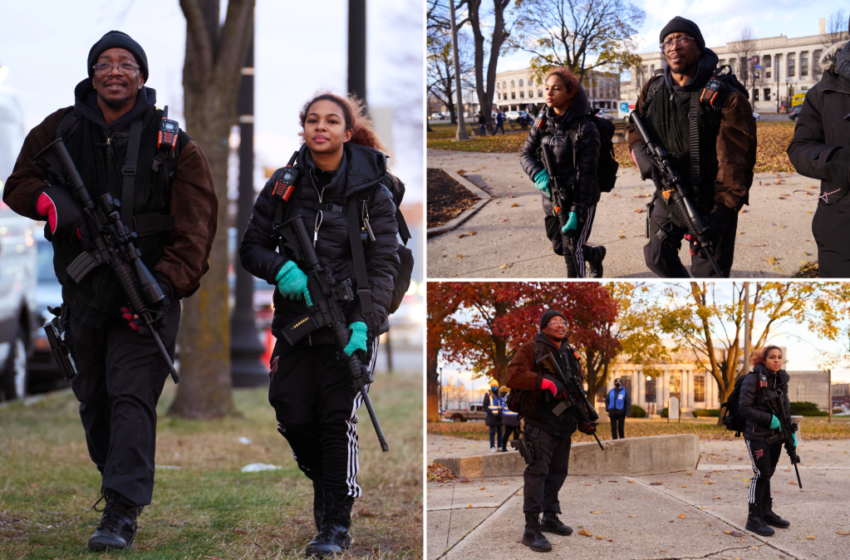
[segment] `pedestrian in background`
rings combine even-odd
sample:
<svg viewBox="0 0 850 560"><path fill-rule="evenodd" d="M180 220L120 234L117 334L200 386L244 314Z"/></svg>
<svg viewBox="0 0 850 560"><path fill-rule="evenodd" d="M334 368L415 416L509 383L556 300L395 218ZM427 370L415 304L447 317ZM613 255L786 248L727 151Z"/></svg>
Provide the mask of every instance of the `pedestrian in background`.
<svg viewBox="0 0 850 560"><path fill-rule="evenodd" d="M495 129L493 135L495 135L500 129L503 135L505 133L504 126L505 116L503 112L497 110L496 119L496 124Z"/></svg>
<svg viewBox="0 0 850 560"><path fill-rule="evenodd" d="M620 378L615 378L615 387L609 391L608 397L606 400L606 411L608 412L611 426L612 439L624 438L624 432L625 418L631 415L631 400L629 392L624 387Z"/></svg>
<svg viewBox="0 0 850 560"><path fill-rule="evenodd" d="M507 446L513 434L515 440L519 436L520 430L520 419L519 414L508 409L505 403L506 396L502 396L502 401L503 405L502 410L502 423L505 427L502 439L502 452L508 452ZM505 387L501 391L506 394L509 388Z"/></svg>
<svg viewBox="0 0 850 560"><path fill-rule="evenodd" d="M479 135L483 137L486 136L486 118L483 112L479 111L478 113Z"/></svg>
<svg viewBox="0 0 850 560"><path fill-rule="evenodd" d="M489 433L491 453L499 451L502 447L502 412L505 407L503 402L499 394L499 384L495 379L491 379L490 384L490 390L485 396L483 402L483 407L486 413L485 420L485 425L489 427Z"/></svg>

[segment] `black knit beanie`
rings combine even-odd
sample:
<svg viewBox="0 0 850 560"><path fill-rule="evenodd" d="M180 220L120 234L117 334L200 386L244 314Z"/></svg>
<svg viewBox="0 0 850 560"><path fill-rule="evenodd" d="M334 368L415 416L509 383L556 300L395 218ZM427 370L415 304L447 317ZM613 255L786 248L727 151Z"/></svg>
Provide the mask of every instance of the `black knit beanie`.
<svg viewBox="0 0 850 560"><path fill-rule="evenodd" d="M677 32L684 33L694 38L698 47L702 52L705 48L705 42L697 24L690 20L676 16L661 30L659 44L663 44L666 37L671 34Z"/></svg>
<svg viewBox="0 0 850 560"><path fill-rule="evenodd" d="M102 53L111 48L121 48L126 50L133 54L140 68L144 81L147 82L149 74L147 57L142 47L128 35L122 32L113 30L107 33L96 43L92 47L88 56L88 74L90 78L93 77L94 71L93 67Z"/></svg>
<svg viewBox="0 0 850 560"><path fill-rule="evenodd" d="M548 310L542 315L540 323L540 331L544 330L548 323L551 319L557 316L561 317L566 323L566 319L563 314L558 311L552 310Z"/></svg>

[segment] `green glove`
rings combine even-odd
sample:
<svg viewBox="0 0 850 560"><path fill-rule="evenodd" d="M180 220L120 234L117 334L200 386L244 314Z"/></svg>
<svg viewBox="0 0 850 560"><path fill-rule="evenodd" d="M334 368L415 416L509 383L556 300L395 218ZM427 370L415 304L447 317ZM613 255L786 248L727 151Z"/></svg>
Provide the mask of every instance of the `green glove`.
<svg viewBox="0 0 850 560"><path fill-rule="evenodd" d="M796 434L792 434L793 439L795 448L797 445L797 439Z"/></svg>
<svg viewBox="0 0 850 560"><path fill-rule="evenodd" d="M772 430L777 430L777 428L780 432L782 430L780 422L778 418L774 415L772 415L772 419L769 428Z"/></svg>
<svg viewBox="0 0 850 560"><path fill-rule="evenodd" d="M549 175L545 168L539 171L533 176L533 180L536 188L546 194L547 197L551 197L549 186Z"/></svg>
<svg viewBox="0 0 850 560"><path fill-rule="evenodd" d="M307 289L307 277L298 267L294 261L287 261L278 273L275 279L276 280L278 289L282 296L298 301L305 300L308 306L312 306L313 304Z"/></svg>
<svg viewBox="0 0 850 560"><path fill-rule="evenodd" d="M349 325L349 329L351 330L351 338L344 351L349 357L357 350L361 350L366 354L367 332L367 327L365 323L360 320Z"/></svg>
<svg viewBox="0 0 850 560"><path fill-rule="evenodd" d="M578 222L576 212L570 212L568 220L566 225L561 229L562 233L566 234L568 231L577 229Z"/></svg>

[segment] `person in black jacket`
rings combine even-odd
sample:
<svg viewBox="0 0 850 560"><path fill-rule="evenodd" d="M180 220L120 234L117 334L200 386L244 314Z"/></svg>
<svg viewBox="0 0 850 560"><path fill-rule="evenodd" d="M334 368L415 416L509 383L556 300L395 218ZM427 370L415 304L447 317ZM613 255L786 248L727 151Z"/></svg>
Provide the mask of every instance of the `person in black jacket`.
<svg viewBox="0 0 850 560"><path fill-rule="evenodd" d="M821 194L812 224L812 230L818 249L818 264L821 277L836 278L850 277L850 246L845 242L850 234L850 138L850 127L847 122L850 118L850 40L838 53L834 64L824 71L821 80L807 93L795 127L794 137L787 150L788 157L799 174L821 180Z"/></svg>
<svg viewBox="0 0 850 560"><path fill-rule="evenodd" d="M743 434L751 460L754 474L752 478L748 496L749 512L746 529L763 536L773 535L775 531L771 527L787 528L790 524L772 511L772 500L770 496L770 480L773 475L782 450L782 440L770 444L766 440L781 430L779 419L772 413L766 401L762 385L776 391L781 389L781 399L786 415L790 418L790 404L787 395L789 376L782 368L782 350L775 346L769 346L761 350L754 351L751 361L754 366L753 371L744 378L740 390L738 413L746 419L746 428ZM796 433L793 439L796 445Z"/></svg>
<svg viewBox="0 0 850 560"><path fill-rule="evenodd" d="M606 253L605 247L587 245L600 195L597 172L600 147L600 137L596 126L590 119L590 107L585 92L572 72L563 67L552 69L547 73L545 83L547 108L538 117L540 124L533 127L521 151L520 159L523 169L543 194L542 201L546 232L556 253L565 257L567 271L570 278L601 278L603 274L602 262ZM548 170L544 167L543 150L547 152L552 168ZM563 198L558 198L555 187L563 191Z"/></svg>
<svg viewBox="0 0 850 560"><path fill-rule="evenodd" d="M362 403L342 360L357 352L370 374L374 370L379 335L388 330L388 314L398 262L396 209L390 189L395 178L387 172L385 149L372 130L361 102L324 92L308 102L300 113L303 142L295 164L298 174L293 195L285 202L271 194L283 171L275 172L259 195L240 246L241 263L248 271L275 286L272 331L277 339L270 363L269 401L275 409L279 432L288 440L300 469L314 483L314 517L319 533L307 546L307 555L327 556L339 552L350 544L351 507L362 491L357 482L359 467L356 411ZM284 219L301 216L312 237L321 266L329 268L337 280L356 280L345 212L346 203L362 204L361 227L368 222L375 239L365 241L364 251L374 315L363 311L359 297L343 307L352 336L343 356L339 356L329 327L320 328L291 346L282 336L281 329L306 313L311 302L307 288L306 263L290 259L285 250L276 253L277 241L271 236L278 203L285 205Z"/></svg>

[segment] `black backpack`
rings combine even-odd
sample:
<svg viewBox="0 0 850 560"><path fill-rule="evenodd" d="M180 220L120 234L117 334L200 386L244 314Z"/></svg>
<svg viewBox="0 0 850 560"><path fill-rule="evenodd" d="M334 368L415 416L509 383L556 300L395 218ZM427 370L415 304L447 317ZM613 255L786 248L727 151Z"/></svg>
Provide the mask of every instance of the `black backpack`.
<svg viewBox="0 0 850 560"><path fill-rule="evenodd" d="M741 433L746 429L746 419L739 414L738 410L741 387L746 375L742 375L736 380L734 388L728 400L720 405L726 408L725 413L722 419L723 424L727 430L735 432L735 437L740 437Z"/></svg>
<svg viewBox="0 0 850 560"><path fill-rule="evenodd" d="M411 235L400 208L405 191L405 186L399 179L388 174L387 180L381 183L387 186L393 196L393 200L396 206L396 217L400 236L402 241L398 244L398 256L400 260L393 289L393 294L390 305L387 311L391 314L398 310L410 285L414 263L413 251L405 245L411 237Z"/></svg>
<svg viewBox="0 0 850 560"><path fill-rule="evenodd" d="M601 143L598 164L598 182L600 191L606 193L611 192L615 185L619 165L614 156L613 139L615 132L615 125L610 121L600 117L594 112L589 119L595 124L598 129Z"/></svg>

